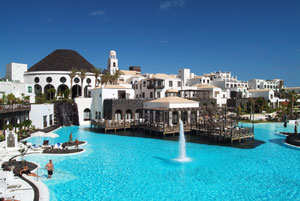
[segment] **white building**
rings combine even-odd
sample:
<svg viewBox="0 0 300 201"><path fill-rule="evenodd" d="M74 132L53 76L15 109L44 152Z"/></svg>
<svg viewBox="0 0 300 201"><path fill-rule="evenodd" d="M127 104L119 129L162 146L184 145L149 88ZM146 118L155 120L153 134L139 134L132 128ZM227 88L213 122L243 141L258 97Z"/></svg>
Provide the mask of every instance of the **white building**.
<svg viewBox="0 0 300 201"><path fill-rule="evenodd" d="M187 79L187 86L192 86L198 84L209 84L210 82L210 78L206 76L195 76L192 78Z"/></svg>
<svg viewBox="0 0 300 201"><path fill-rule="evenodd" d="M94 66L76 52L72 50L56 50L50 54L46 57L31 67L28 71L24 73L24 79L26 83L34 85L34 93L39 94L46 93L48 99L52 99L55 94L48 89L55 89L58 95L62 95L66 89L72 91L72 98L79 97L89 97L90 95L88 92L90 88L94 88L97 81L93 73ZM72 87L71 84L71 80L69 74L73 68L77 69L78 73L72 80ZM86 71L86 75L83 81L81 79L78 71L82 69Z"/></svg>
<svg viewBox="0 0 300 201"><path fill-rule="evenodd" d="M249 87L251 89L270 89L277 90L281 87L279 86L282 85L281 88L283 85L283 80L279 79L268 80L258 79L253 79L248 81Z"/></svg>
<svg viewBox="0 0 300 201"><path fill-rule="evenodd" d="M31 108L29 115L29 119L32 121L32 125L36 127L34 128L41 129L54 125L54 104L33 104L32 103Z"/></svg>
<svg viewBox="0 0 300 201"><path fill-rule="evenodd" d="M29 96L29 101L30 103L34 103L35 101L35 95L33 89L33 85L31 84L27 84L18 82L14 82L10 81L6 80L8 81L0 81L0 98L3 98L4 93L6 95L7 95L11 93L17 98L19 98L22 100L24 97Z"/></svg>
<svg viewBox="0 0 300 201"><path fill-rule="evenodd" d="M258 98L258 97L262 97L269 102L271 107L276 108L277 108L279 103L278 102L279 99L274 95L274 90L270 89L250 89L249 92L251 95L251 97Z"/></svg>
<svg viewBox="0 0 300 201"><path fill-rule="evenodd" d="M103 117L103 104L105 99L134 99L134 89L127 87L119 85L103 85L101 86L91 90L92 103L91 106L91 119L102 119Z"/></svg>
<svg viewBox="0 0 300 201"><path fill-rule="evenodd" d="M178 73L178 78L182 80L183 86L187 86L188 84L188 79L190 79L194 78L195 74L194 76L194 73L192 73L191 74L190 69L186 68L183 68L179 70Z"/></svg>
<svg viewBox="0 0 300 201"><path fill-rule="evenodd" d="M17 82L21 83L24 83L24 72L28 71L27 70L27 64L15 63L10 63L6 65L6 74L5 79L9 79L7 80Z"/></svg>
<svg viewBox="0 0 300 201"><path fill-rule="evenodd" d="M111 50L110 53L108 61L108 65L107 69L108 71L111 75L115 74L116 71L119 70L118 65L118 60L116 54L117 53L113 50Z"/></svg>
<svg viewBox="0 0 300 201"><path fill-rule="evenodd" d="M294 90L295 93L300 94L300 87L286 87L285 89L284 87L285 91L289 92L293 92Z"/></svg>
<svg viewBox="0 0 300 201"><path fill-rule="evenodd" d="M177 78L176 75L158 74L148 74L145 78L135 82L134 86L135 92L135 98L152 99L161 98L166 97L166 94L167 90L172 89L180 90L182 86L181 85L182 82L181 79Z"/></svg>
<svg viewBox="0 0 300 201"><path fill-rule="evenodd" d="M211 80L211 84L215 86L219 87L224 90L227 89L231 89L239 87L244 87L248 88L248 82L244 81L238 80L236 76L232 76L231 73L232 72L223 72L219 71L219 72L212 73L210 74L206 74L203 76L209 76Z"/></svg>

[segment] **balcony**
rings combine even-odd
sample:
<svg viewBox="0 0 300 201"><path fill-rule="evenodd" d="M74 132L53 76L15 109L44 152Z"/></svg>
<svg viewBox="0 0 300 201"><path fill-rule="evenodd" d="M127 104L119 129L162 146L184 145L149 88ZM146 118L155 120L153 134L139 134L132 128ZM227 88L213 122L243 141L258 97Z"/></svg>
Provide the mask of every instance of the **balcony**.
<svg viewBox="0 0 300 201"><path fill-rule="evenodd" d="M160 85L150 84L148 86L147 84L147 89L163 89L164 87L164 85Z"/></svg>
<svg viewBox="0 0 300 201"><path fill-rule="evenodd" d="M31 105L29 104L0 104L0 113L8 113L15 112L26 111L30 111L31 109Z"/></svg>

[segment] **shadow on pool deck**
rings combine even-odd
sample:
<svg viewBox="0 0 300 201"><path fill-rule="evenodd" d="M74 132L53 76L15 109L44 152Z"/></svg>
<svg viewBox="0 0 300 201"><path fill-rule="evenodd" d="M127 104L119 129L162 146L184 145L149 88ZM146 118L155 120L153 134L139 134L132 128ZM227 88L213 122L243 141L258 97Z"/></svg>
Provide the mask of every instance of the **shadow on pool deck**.
<svg viewBox="0 0 300 201"><path fill-rule="evenodd" d="M178 141L178 139L179 135L171 136L153 135L140 133L136 131L131 131L127 130L129 131L117 131L116 133L110 132L105 134L106 135L115 135L122 136L139 137L148 138L173 141ZM231 143L230 141L226 142L217 142L213 141L201 136L197 136L186 132L185 137L187 142L202 144L212 145L223 146L231 147ZM253 142L250 140L246 142L240 143L234 143L232 147L235 148L245 149L249 149L254 148L260 145L265 143L264 141L258 140L255 139ZM92 132L98 132L94 130L86 127L84 128L79 128L85 130ZM104 134L105 133L98 133L100 134Z"/></svg>

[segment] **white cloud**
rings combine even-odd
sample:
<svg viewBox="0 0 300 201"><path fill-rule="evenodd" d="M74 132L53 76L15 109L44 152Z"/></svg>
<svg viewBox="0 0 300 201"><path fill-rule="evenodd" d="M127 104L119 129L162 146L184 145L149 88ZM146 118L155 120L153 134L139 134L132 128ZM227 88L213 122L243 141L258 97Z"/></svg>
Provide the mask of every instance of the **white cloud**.
<svg viewBox="0 0 300 201"><path fill-rule="evenodd" d="M164 2L159 5L159 10L163 10L174 7L183 7L185 3L185 0L174 0L172 1L168 1Z"/></svg>
<svg viewBox="0 0 300 201"><path fill-rule="evenodd" d="M91 16L96 16L105 15L106 13L106 11L104 10L95 10L97 11L93 11L88 14Z"/></svg>

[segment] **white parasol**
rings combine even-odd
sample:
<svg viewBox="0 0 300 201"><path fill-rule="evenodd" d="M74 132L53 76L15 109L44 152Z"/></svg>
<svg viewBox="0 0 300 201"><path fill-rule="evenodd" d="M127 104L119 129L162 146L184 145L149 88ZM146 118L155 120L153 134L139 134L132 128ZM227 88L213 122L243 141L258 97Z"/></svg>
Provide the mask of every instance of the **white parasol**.
<svg viewBox="0 0 300 201"><path fill-rule="evenodd" d="M51 132L47 133L40 131L38 131L36 132L32 134L31 133L31 137L47 137L54 138L59 137L59 135Z"/></svg>

